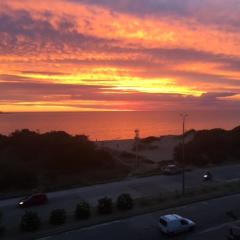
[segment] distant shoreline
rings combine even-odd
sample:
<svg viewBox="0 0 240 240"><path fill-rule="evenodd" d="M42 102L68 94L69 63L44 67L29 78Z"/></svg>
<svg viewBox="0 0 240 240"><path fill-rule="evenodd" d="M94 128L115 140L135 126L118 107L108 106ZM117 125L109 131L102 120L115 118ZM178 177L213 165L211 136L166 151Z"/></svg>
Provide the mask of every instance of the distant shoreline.
<svg viewBox="0 0 240 240"><path fill-rule="evenodd" d="M0 110L2 114L0 116L0 133L6 135L10 134L16 130L27 129L41 133L52 131L64 131L71 135L87 135L91 141L105 141L133 139L135 135L134 129L140 129L140 138L146 138L152 136L161 137L159 136L174 135L182 135L182 122L178 111L150 112L130 112L61 112L29 112L23 113L9 112L8 109ZM215 128L221 128L226 130L230 130L239 124L240 112L230 114L228 113L202 112L204 113L197 112L193 113L190 113L186 123L186 130L193 129L199 130L204 129L209 130Z"/></svg>
<svg viewBox="0 0 240 240"><path fill-rule="evenodd" d="M0 114L11 114L11 112L1 112L0 110Z"/></svg>
<svg viewBox="0 0 240 240"><path fill-rule="evenodd" d="M146 111L125 110L121 110L123 111L117 110L119 111L16 111L2 112L3 113L54 113L52 114L57 113L167 113L175 113L179 114L183 111L179 110L162 110L150 111L144 110ZM207 112L211 113L213 112L218 113L235 112L237 111L230 109L226 109L228 110L213 110L215 111L209 110L190 110L186 112L190 114L192 113L196 113ZM0 112L1 113L1 110Z"/></svg>

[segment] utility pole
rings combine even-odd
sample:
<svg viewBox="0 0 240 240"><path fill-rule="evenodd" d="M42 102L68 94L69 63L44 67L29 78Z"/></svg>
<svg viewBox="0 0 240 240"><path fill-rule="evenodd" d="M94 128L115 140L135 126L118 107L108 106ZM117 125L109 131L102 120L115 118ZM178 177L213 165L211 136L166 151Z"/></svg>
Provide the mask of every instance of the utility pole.
<svg viewBox="0 0 240 240"><path fill-rule="evenodd" d="M182 195L186 194L185 193L185 123L186 117L189 115L185 114L180 114L180 115L182 119Z"/></svg>
<svg viewBox="0 0 240 240"><path fill-rule="evenodd" d="M138 153L138 149L139 145L138 147L139 141L139 131L140 133L139 129L136 129L135 132L135 139L134 137L135 142L135 146L136 160L137 168L141 167L140 166L139 158Z"/></svg>

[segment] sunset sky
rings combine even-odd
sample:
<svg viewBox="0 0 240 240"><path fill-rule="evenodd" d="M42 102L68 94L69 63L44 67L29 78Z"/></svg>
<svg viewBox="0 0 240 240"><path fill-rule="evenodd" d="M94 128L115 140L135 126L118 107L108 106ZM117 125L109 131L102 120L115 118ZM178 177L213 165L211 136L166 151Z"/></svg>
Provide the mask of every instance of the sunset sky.
<svg viewBox="0 0 240 240"><path fill-rule="evenodd" d="M0 111L70 111L163 110L189 110L221 109L238 110L240 105L240 0L40 0L0 0Z"/></svg>

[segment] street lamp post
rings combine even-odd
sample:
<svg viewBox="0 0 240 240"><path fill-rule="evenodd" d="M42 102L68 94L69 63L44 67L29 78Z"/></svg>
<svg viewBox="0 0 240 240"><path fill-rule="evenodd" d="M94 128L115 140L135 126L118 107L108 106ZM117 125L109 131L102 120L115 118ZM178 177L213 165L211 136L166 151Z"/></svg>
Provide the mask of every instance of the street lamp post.
<svg viewBox="0 0 240 240"><path fill-rule="evenodd" d="M137 168L139 168L140 164L139 160L138 151L139 137L139 129L136 129L135 132L135 146L136 160Z"/></svg>
<svg viewBox="0 0 240 240"><path fill-rule="evenodd" d="M186 194L185 193L185 123L186 117L189 115L185 114L180 114L180 115L182 118L182 195Z"/></svg>

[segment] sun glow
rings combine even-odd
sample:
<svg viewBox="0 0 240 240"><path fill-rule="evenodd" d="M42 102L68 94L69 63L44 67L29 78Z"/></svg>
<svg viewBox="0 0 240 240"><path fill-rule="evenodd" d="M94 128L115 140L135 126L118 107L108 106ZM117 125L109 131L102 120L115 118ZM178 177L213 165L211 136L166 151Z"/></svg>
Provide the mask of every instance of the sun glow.
<svg viewBox="0 0 240 240"><path fill-rule="evenodd" d="M170 93L187 95L200 96L205 92L203 91L192 89L186 86L178 86L175 79L167 78L146 78L134 76L130 76L128 71L123 69L109 68L104 68L95 68L90 72L81 73L77 73L74 75L54 75L32 74L19 74L19 76L33 79L38 80L42 80L49 81L53 83L64 84L81 84L91 86L97 85L99 84L105 87L116 90L123 90L140 92L145 93Z"/></svg>
<svg viewBox="0 0 240 240"><path fill-rule="evenodd" d="M93 111L98 110L104 111L115 110L157 109L172 105L181 108L185 103L186 99L190 99L187 106L197 102L196 106L208 106L205 101L210 101L214 104L218 101L238 102L240 91L240 72L239 68L240 50L239 46L240 36L236 22L240 14L223 1L214 1L206 0L205 4L186 1L181 7L163 0L153 1L141 0L137 6L134 1L90 1L42 0L37 3L33 0L7 0L0 2L0 111L31 110L39 111L46 110L80 111L85 110ZM147 7L142 3L148 3Z"/></svg>

